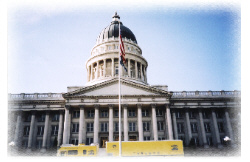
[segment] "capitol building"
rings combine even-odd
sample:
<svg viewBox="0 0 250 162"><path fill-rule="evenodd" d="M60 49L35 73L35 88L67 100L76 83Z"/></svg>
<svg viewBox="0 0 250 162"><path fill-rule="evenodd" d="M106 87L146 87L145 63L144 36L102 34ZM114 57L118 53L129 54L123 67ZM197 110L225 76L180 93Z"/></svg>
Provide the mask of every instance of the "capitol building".
<svg viewBox="0 0 250 162"><path fill-rule="evenodd" d="M17 150L21 152L46 152L52 148L56 148L64 144L72 144L76 145L82 143L89 145L92 143L98 143L100 148L105 147L105 141L119 141L119 109L118 89L119 79L119 28L120 16L115 13L110 24L100 32L91 51L90 57L86 60L87 82L84 86L69 86L66 93L33 93L9 94L8 99L9 124L8 129L8 143L13 141ZM135 36L133 32L121 22L120 26L126 54L126 63L127 72L122 67L121 76L121 107L122 117L121 119L122 141L129 141L170 140L181 139L185 148L193 147L194 146L201 149L222 149L226 147L240 146L240 128L239 118L241 106L240 99L241 95L241 91L169 91L167 85L161 85L153 86L148 83L147 69L150 61L143 57L142 51L138 44ZM230 143L224 139L226 137L230 138Z"/></svg>

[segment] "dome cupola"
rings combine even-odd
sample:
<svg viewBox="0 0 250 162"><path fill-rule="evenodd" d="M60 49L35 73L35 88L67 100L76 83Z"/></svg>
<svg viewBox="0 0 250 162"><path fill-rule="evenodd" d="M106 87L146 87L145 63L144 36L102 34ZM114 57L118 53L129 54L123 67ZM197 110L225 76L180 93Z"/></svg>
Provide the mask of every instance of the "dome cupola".
<svg viewBox="0 0 250 162"><path fill-rule="evenodd" d="M126 63L125 66L127 70L126 72L122 67L121 73L121 77L125 79L133 80L143 84L147 84L147 77L146 72L148 64L146 60L142 55L142 49L138 46L137 41L135 36L131 30L125 26L123 24L120 20L120 16L116 13L112 18L110 25L103 29L97 38L96 45L92 49L90 58L86 61L87 77L87 85L92 85L98 83L115 78L119 76L119 24L120 22L120 27L123 43L124 43Z"/></svg>
<svg viewBox="0 0 250 162"><path fill-rule="evenodd" d="M125 38L132 41L137 44L137 41L135 36L131 30L125 26L124 26L120 20L120 16L116 14L118 13L116 12L114 16L111 18L113 18L111 24L102 30L102 31L97 38L97 42L101 42L106 39L113 38L118 38L119 36L119 23L120 21L120 26L122 33L122 38Z"/></svg>

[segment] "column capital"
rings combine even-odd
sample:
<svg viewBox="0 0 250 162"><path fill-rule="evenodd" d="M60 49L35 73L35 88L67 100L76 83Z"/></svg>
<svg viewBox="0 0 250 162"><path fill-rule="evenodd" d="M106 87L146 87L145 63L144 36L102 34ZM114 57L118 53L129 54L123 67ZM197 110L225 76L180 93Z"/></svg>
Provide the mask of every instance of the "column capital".
<svg viewBox="0 0 250 162"><path fill-rule="evenodd" d="M153 108L156 108L156 104L151 104L152 109Z"/></svg>
<svg viewBox="0 0 250 162"><path fill-rule="evenodd" d="M167 108L170 108L170 103L166 103L164 106Z"/></svg>
<svg viewBox="0 0 250 162"><path fill-rule="evenodd" d="M47 110L45 111L46 115L50 114L50 110Z"/></svg>
<svg viewBox="0 0 250 162"><path fill-rule="evenodd" d="M70 109L70 105L65 105L65 109L69 110Z"/></svg>
<svg viewBox="0 0 250 162"><path fill-rule="evenodd" d="M84 105L79 105L80 109L84 109Z"/></svg>
<svg viewBox="0 0 250 162"><path fill-rule="evenodd" d="M21 115L23 111L21 110L17 110L16 113L17 115Z"/></svg>
<svg viewBox="0 0 250 162"><path fill-rule="evenodd" d="M142 108L142 104L137 104L137 108Z"/></svg>
<svg viewBox="0 0 250 162"><path fill-rule="evenodd" d="M99 104L94 104L94 108L97 109L99 109L100 104L99 106Z"/></svg>
<svg viewBox="0 0 250 162"><path fill-rule="evenodd" d="M123 108L127 108L128 106L128 104L122 104L122 105Z"/></svg>
<svg viewBox="0 0 250 162"><path fill-rule="evenodd" d="M36 110L32 110L31 113L33 115L37 114L36 113Z"/></svg>
<svg viewBox="0 0 250 162"><path fill-rule="evenodd" d="M109 108L113 108L115 106L112 104L108 104L108 106Z"/></svg>

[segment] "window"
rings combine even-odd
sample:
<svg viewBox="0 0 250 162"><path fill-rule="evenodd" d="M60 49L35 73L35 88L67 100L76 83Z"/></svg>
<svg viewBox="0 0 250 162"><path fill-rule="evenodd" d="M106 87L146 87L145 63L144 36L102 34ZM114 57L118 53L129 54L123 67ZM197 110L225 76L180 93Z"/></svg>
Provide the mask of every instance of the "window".
<svg viewBox="0 0 250 162"><path fill-rule="evenodd" d="M177 123L177 127L178 133L184 133L184 124L182 123Z"/></svg>
<svg viewBox="0 0 250 162"><path fill-rule="evenodd" d="M24 121L26 122L30 122L31 120L31 114L26 114L25 117Z"/></svg>
<svg viewBox="0 0 250 162"><path fill-rule="evenodd" d="M72 126L72 133L78 133L79 131L79 124L77 123L73 123Z"/></svg>
<svg viewBox="0 0 250 162"><path fill-rule="evenodd" d="M105 117L103 118L108 117L108 110L101 110L101 117Z"/></svg>
<svg viewBox="0 0 250 162"><path fill-rule="evenodd" d="M176 118L179 119L183 118L183 113L178 111L176 113Z"/></svg>
<svg viewBox="0 0 250 162"><path fill-rule="evenodd" d="M199 145L199 141L198 137L193 137L194 141L194 145L197 146Z"/></svg>
<svg viewBox="0 0 250 162"><path fill-rule="evenodd" d="M185 137L183 136L178 136L178 139L183 141L183 145L185 143L184 140L185 142Z"/></svg>
<svg viewBox="0 0 250 162"><path fill-rule="evenodd" d="M133 70L131 68L130 73L131 78L135 77L134 76Z"/></svg>
<svg viewBox="0 0 250 162"><path fill-rule="evenodd" d="M93 143L93 138L91 138L87 137L86 140L86 145L91 145L89 144Z"/></svg>
<svg viewBox="0 0 250 162"><path fill-rule="evenodd" d="M36 147L37 149L41 149L42 147L42 140L37 140L36 143Z"/></svg>
<svg viewBox="0 0 250 162"><path fill-rule="evenodd" d="M77 155L78 154L78 150L69 150L68 153L68 155Z"/></svg>
<svg viewBox="0 0 250 162"><path fill-rule="evenodd" d="M159 121L161 122L157 122L157 125L158 131L163 131L164 130L163 123L164 122Z"/></svg>
<svg viewBox="0 0 250 162"><path fill-rule="evenodd" d="M44 122L45 120L45 114L41 114L40 116L39 114L37 121L40 122Z"/></svg>
<svg viewBox="0 0 250 162"><path fill-rule="evenodd" d="M71 144L76 145L78 145L78 138L73 138L75 139L71 139Z"/></svg>
<svg viewBox="0 0 250 162"><path fill-rule="evenodd" d="M37 136L38 134L38 136L42 136L44 132L44 126L38 126Z"/></svg>
<svg viewBox="0 0 250 162"><path fill-rule="evenodd" d="M89 110L88 112L88 116L89 118L93 118L94 116L94 110Z"/></svg>
<svg viewBox="0 0 250 162"><path fill-rule="evenodd" d="M145 117L149 116L149 110L145 109L142 109L142 116Z"/></svg>
<svg viewBox="0 0 250 162"><path fill-rule="evenodd" d="M117 122L115 122L115 132L118 132L119 130L119 123Z"/></svg>
<svg viewBox="0 0 250 162"><path fill-rule="evenodd" d="M223 133L224 131L224 126L222 122L218 123L218 128L220 133Z"/></svg>
<svg viewBox="0 0 250 162"><path fill-rule="evenodd" d="M192 123L190 124L191 126L192 133L197 133L198 132L197 128L197 124L196 123Z"/></svg>
<svg viewBox="0 0 250 162"><path fill-rule="evenodd" d="M129 52L130 48L130 47L127 48Z"/></svg>
<svg viewBox="0 0 250 162"><path fill-rule="evenodd" d="M158 140L162 141L160 140L165 140L165 137L158 137Z"/></svg>
<svg viewBox="0 0 250 162"><path fill-rule="evenodd" d="M223 114L222 111L217 111L216 113L216 117L220 119L223 118Z"/></svg>
<svg viewBox="0 0 250 162"><path fill-rule="evenodd" d="M83 150L83 155L86 155L87 154L87 150Z"/></svg>
<svg viewBox="0 0 250 162"><path fill-rule="evenodd" d="M79 118L80 116L80 111L73 111L73 118Z"/></svg>
<svg viewBox="0 0 250 162"><path fill-rule="evenodd" d="M93 132L93 123L87 123L87 132Z"/></svg>
<svg viewBox="0 0 250 162"><path fill-rule="evenodd" d="M144 136L144 141L150 141L150 136Z"/></svg>
<svg viewBox="0 0 250 162"><path fill-rule="evenodd" d="M108 50L111 50L113 48L110 46L108 46Z"/></svg>
<svg viewBox="0 0 250 162"><path fill-rule="evenodd" d="M149 131L150 129L150 127L149 122L143 122L143 131Z"/></svg>
<svg viewBox="0 0 250 162"><path fill-rule="evenodd" d="M135 123L134 122L130 122L129 125L129 131L135 131Z"/></svg>
<svg viewBox="0 0 250 162"><path fill-rule="evenodd" d="M52 125L52 128L51 135L58 135L58 127L60 126L56 125Z"/></svg>
<svg viewBox="0 0 250 162"><path fill-rule="evenodd" d="M28 140L24 140L22 143L22 147L25 148L29 147L28 146Z"/></svg>
<svg viewBox="0 0 250 162"><path fill-rule="evenodd" d="M211 131L210 127L210 123L204 123L205 131L208 133L212 132Z"/></svg>
<svg viewBox="0 0 250 162"><path fill-rule="evenodd" d="M129 112L128 116L131 117L135 117L136 115L136 113L134 109L130 109Z"/></svg>
<svg viewBox="0 0 250 162"><path fill-rule="evenodd" d="M114 117L119 117L119 110L115 109L117 110L114 110Z"/></svg>
<svg viewBox="0 0 250 162"><path fill-rule="evenodd" d="M204 119L209 119L209 115L207 111L203 111L202 114Z"/></svg>
<svg viewBox="0 0 250 162"><path fill-rule="evenodd" d="M210 146L214 145L213 144L212 137L207 137L207 144Z"/></svg>
<svg viewBox="0 0 250 162"><path fill-rule="evenodd" d="M156 116L163 116L163 112L162 109L156 109Z"/></svg>
<svg viewBox="0 0 250 162"><path fill-rule="evenodd" d="M196 117L196 116L195 112L191 111L189 112L189 116L191 119L195 119Z"/></svg>
<svg viewBox="0 0 250 162"><path fill-rule="evenodd" d="M52 118L52 121L59 121L59 114L54 114Z"/></svg>
<svg viewBox="0 0 250 162"><path fill-rule="evenodd" d="M29 134L30 126L25 126L24 129L24 136L28 136Z"/></svg>
<svg viewBox="0 0 250 162"><path fill-rule="evenodd" d="M118 66L115 66L115 74L118 75L119 74L119 70Z"/></svg>
<svg viewBox="0 0 250 162"><path fill-rule="evenodd" d="M101 123L101 132L108 132L108 123Z"/></svg>
<svg viewBox="0 0 250 162"><path fill-rule="evenodd" d="M118 45L117 46L116 44L115 49L118 49Z"/></svg>

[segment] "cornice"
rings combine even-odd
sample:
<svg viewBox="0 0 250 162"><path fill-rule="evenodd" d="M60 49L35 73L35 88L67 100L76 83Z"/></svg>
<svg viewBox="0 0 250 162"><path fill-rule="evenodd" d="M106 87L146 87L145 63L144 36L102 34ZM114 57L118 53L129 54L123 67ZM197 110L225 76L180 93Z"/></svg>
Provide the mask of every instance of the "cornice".
<svg viewBox="0 0 250 162"><path fill-rule="evenodd" d="M73 96L73 98L84 96L84 95L79 96L79 94L88 92L93 90L94 89L98 88L102 88L108 85L118 82L118 78L113 78L113 79L99 83L85 87L79 89L74 91L63 94L63 96L65 99ZM156 92L160 94L156 95L150 95L153 96L159 96L164 95L168 97L171 97L172 94L171 94L167 91L155 88L156 87L151 87L147 85L136 83L132 81L121 78L121 82L124 84L126 84L135 87L142 88L146 90ZM143 95L130 95L133 96L145 96ZM131 96L129 95L123 95L126 96ZM119 95L114 95L117 96ZM98 97L100 97L99 95ZM113 95L112 96L113 98Z"/></svg>

